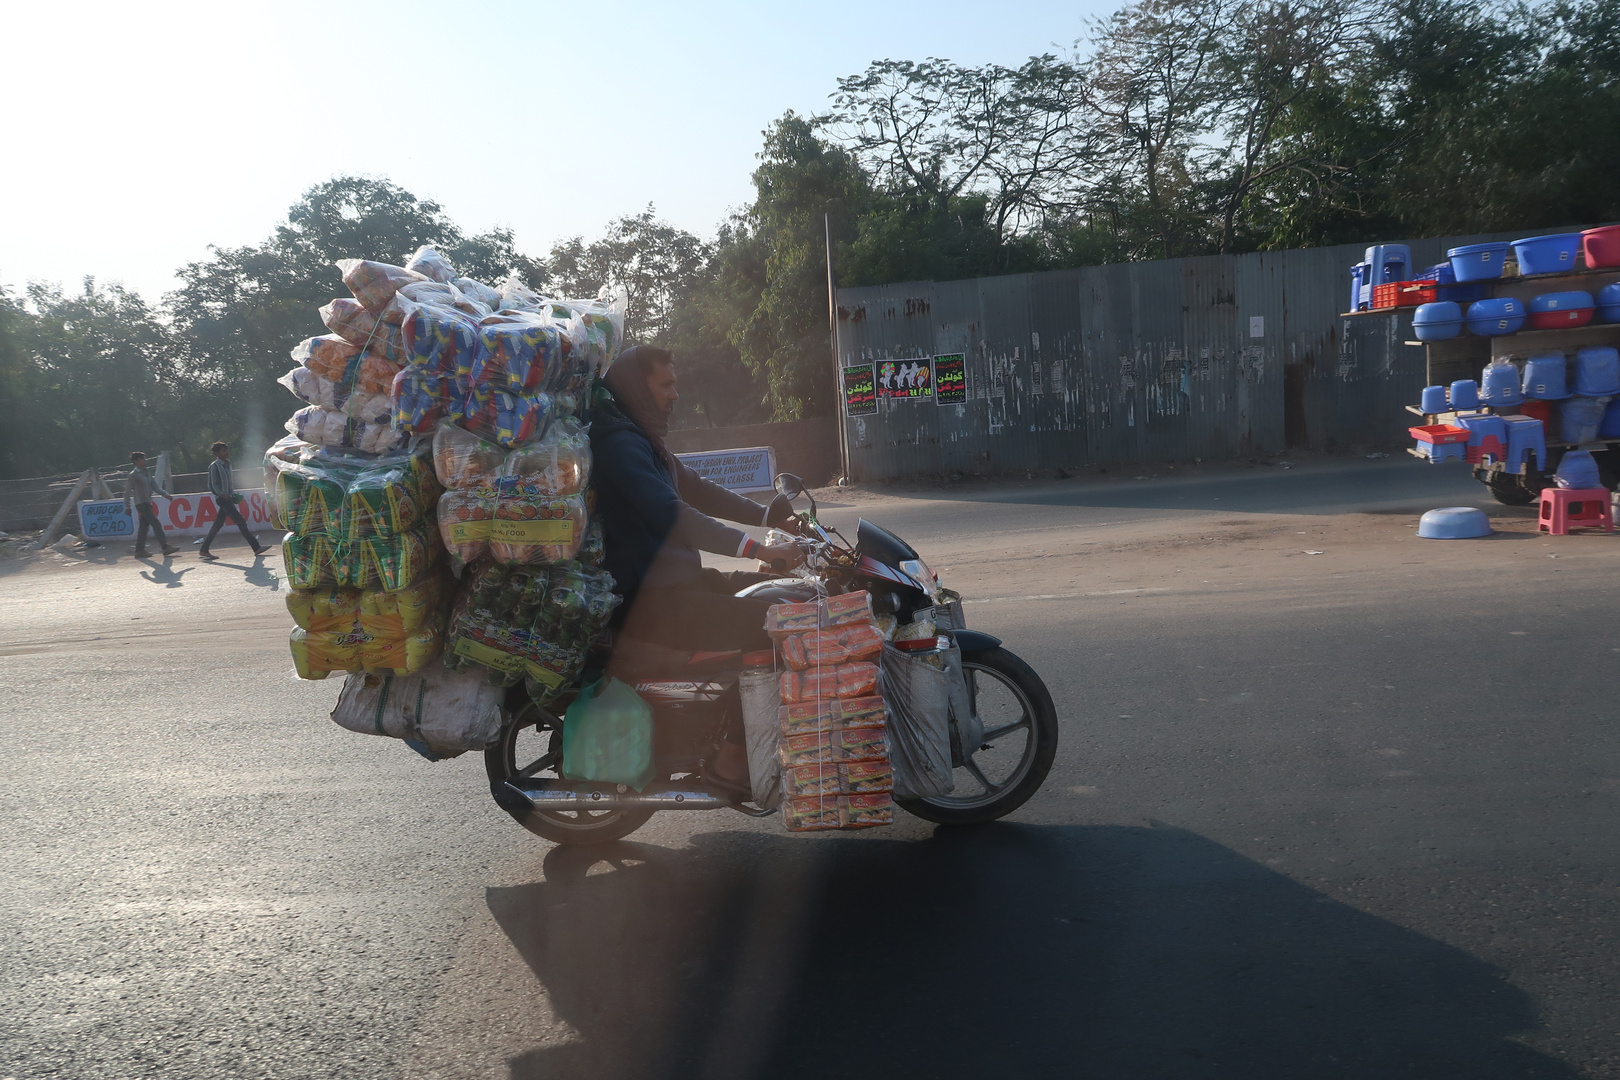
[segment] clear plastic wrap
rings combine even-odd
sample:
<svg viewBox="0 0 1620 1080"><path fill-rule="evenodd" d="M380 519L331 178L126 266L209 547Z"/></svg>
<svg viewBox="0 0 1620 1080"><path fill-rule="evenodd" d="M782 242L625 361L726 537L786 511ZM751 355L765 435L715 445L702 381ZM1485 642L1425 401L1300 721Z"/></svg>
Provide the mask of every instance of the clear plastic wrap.
<svg viewBox="0 0 1620 1080"><path fill-rule="evenodd" d="M569 418L552 425L540 439L516 447L506 456L501 476L516 478L525 484L554 496L568 496L581 494L588 488L591 465L591 453L588 435L577 420Z"/></svg>
<svg viewBox="0 0 1620 1080"><path fill-rule="evenodd" d="M882 649L882 693L889 715L890 746L895 767L895 791L902 798L920 798L946 795L955 790L950 742L950 715L952 696L952 676L945 661L938 652L918 653L902 651L889 644Z"/></svg>
<svg viewBox="0 0 1620 1080"><path fill-rule="evenodd" d="M402 361L402 338L397 325L389 325L367 310L356 300L349 298L337 298L320 308L321 319L330 331L349 343L396 363Z"/></svg>
<svg viewBox="0 0 1620 1080"><path fill-rule="evenodd" d="M493 311L498 310L501 305L501 296L498 290L474 279L463 277L458 277L451 282L467 297Z"/></svg>
<svg viewBox="0 0 1620 1080"><path fill-rule="evenodd" d="M394 410L389 397L359 391L327 378L306 367L297 366L277 380L296 397L311 405L341 412L365 424L387 424L391 422Z"/></svg>
<svg viewBox="0 0 1620 1080"><path fill-rule="evenodd" d="M426 435L434 432L441 423L459 410L466 396L466 384L458 378L425 373L417 369L406 367L396 374L392 388L389 419L395 429L413 435Z"/></svg>
<svg viewBox="0 0 1620 1080"><path fill-rule="evenodd" d="M493 389L486 385L474 384L465 400L459 422L468 430L509 449L533 439L555 412L555 403L549 394L519 395Z"/></svg>
<svg viewBox="0 0 1620 1080"><path fill-rule="evenodd" d="M496 483L497 499L490 531L489 551L496 562L523 565L563 562L575 558L583 539L587 518L584 495L560 497L552 495L518 477L503 477Z"/></svg>
<svg viewBox="0 0 1620 1080"><path fill-rule="evenodd" d="M435 282L444 283L452 283L457 275L455 269L448 259L432 245L420 246L406 263L404 269L421 275Z"/></svg>
<svg viewBox="0 0 1620 1080"><path fill-rule="evenodd" d="M402 285L429 280L425 276L396 265L357 259L344 259L336 262L344 284L365 308L374 313L380 313L393 298Z"/></svg>
<svg viewBox="0 0 1620 1080"><path fill-rule="evenodd" d="M472 383L515 394L554 389L563 382L568 351L572 347L565 327L549 319L536 315L506 313L485 319L479 324L480 348L470 373Z"/></svg>
<svg viewBox="0 0 1620 1080"><path fill-rule="evenodd" d="M290 351L293 361L322 377L363 393L388 395L391 391L393 380L401 366L373 352L362 352L360 348L335 335L323 335L307 339Z"/></svg>
<svg viewBox="0 0 1620 1080"><path fill-rule="evenodd" d="M408 437L393 428L390 423L369 423L355 418L342 411L311 405L294 413L285 423L285 430L300 440L327 447L352 449L369 454L382 454L404 447Z"/></svg>
<svg viewBox="0 0 1620 1080"><path fill-rule="evenodd" d="M376 533L389 535L407 531L429 520L440 489L433 474L425 440L413 450L376 458L330 451L289 436L270 448L264 459L266 488L273 524L304 536L319 534L338 541Z"/></svg>
<svg viewBox="0 0 1620 1080"><path fill-rule="evenodd" d="M514 272L497 288L499 300L497 311L526 311L537 312L541 310L545 302L539 295L523 283L522 279Z"/></svg>
<svg viewBox="0 0 1620 1080"><path fill-rule="evenodd" d="M479 488L450 488L440 498L437 510L437 524L453 571L458 577L467 565L488 554L496 501L496 490L491 486Z"/></svg>
<svg viewBox="0 0 1620 1080"><path fill-rule="evenodd" d="M433 443L434 468L439 482L447 488L492 488L502 472L508 451L497 443L482 438L451 422L444 422L435 432Z"/></svg>
<svg viewBox="0 0 1620 1080"><path fill-rule="evenodd" d="M470 378L479 348L479 326L473 318L455 309L421 304L402 298L398 306L405 316L401 325L405 365L423 373L466 380Z"/></svg>

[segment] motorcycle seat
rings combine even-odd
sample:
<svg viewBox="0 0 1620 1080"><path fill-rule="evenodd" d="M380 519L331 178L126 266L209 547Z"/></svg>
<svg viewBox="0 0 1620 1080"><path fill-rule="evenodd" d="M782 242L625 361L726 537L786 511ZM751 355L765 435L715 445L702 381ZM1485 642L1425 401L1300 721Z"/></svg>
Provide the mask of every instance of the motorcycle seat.
<svg viewBox="0 0 1620 1080"><path fill-rule="evenodd" d="M621 635L614 642L607 672L622 681L632 683L654 679L686 679L732 671L755 664L770 665L770 652L744 654L742 650L710 651L681 650Z"/></svg>

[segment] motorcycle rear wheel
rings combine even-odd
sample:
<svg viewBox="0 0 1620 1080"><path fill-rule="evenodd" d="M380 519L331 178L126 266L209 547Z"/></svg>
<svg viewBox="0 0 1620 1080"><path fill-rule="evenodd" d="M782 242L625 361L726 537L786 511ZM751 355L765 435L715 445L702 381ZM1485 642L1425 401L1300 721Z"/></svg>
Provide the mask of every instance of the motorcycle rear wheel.
<svg viewBox="0 0 1620 1080"><path fill-rule="evenodd" d="M1055 757L1058 729L1055 707L1044 683L1030 666L1008 650L997 648L963 655L963 665L975 706L985 726L983 741L954 772L956 788L949 796L895 800L904 810L923 819L946 825L982 824L1001 818L1021 806L1042 786Z"/></svg>
<svg viewBox="0 0 1620 1080"><path fill-rule="evenodd" d="M546 773L557 775L561 760L561 720L530 702L504 724L498 744L485 752L486 768L495 800L522 826L543 838L559 844L581 845L607 843L621 839L639 829L652 815L654 810L561 811L532 808L513 796L501 794L504 783L511 779Z"/></svg>

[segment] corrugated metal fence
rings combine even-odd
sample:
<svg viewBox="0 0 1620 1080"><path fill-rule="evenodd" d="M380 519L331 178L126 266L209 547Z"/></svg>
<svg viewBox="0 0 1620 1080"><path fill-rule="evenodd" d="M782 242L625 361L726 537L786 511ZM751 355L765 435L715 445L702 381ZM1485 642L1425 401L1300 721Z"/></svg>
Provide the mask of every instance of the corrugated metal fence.
<svg viewBox="0 0 1620 1080"><path fill-rule="evenodd" d="M871 363L876 402L845 408L852 476L878 480L908 474L1013 470L1140 461L1231 457L1295 447L1393 446L1404 438L1407 419L1400 406L1417 401L1424 377L1423 349L1410 345L1410 314L1347 317L1350 266L1361 260L1366 244L1328 248L1144 262L951 282L916 282L838 290L838 351L845 374ZM958 354L965 360L965 399L956 404L932 392L887 397L885 383L921 381L909 362ZM1488 239L1512 239L1507 234L1408 241L1417 270L1442 259L1447 248Z"/></svg>

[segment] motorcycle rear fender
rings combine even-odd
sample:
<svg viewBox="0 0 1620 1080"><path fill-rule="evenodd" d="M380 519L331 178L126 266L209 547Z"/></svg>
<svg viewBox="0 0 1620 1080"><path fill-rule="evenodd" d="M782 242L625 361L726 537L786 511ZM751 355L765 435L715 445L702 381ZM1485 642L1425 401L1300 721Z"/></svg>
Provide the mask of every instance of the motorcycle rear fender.
<svg viewBox="0 0 1620 1080"><path fill-rule="evenodd" d="M1002 645L1001 639L982 632L964 629L953 632L955 640L963 655L982 652L998 648Z"/></svg>
<svg viewBox="0 0 1620 1080"><path fill-rule="evenodd" d="M780 603L796 603L814 599L816 595L815 588L798 578L781 578L757 582L737 592L736 596L768 599Z"/></svg>

